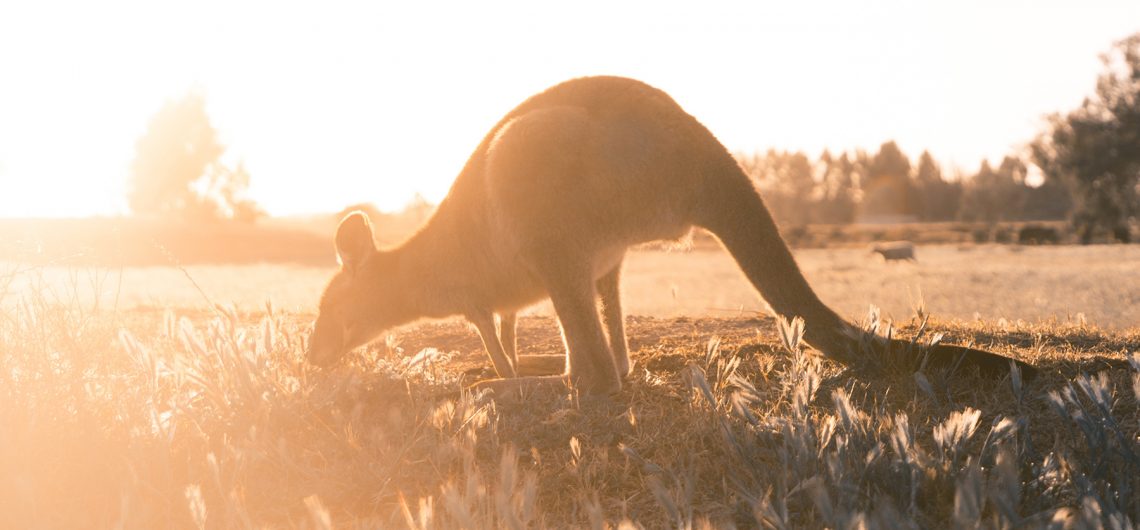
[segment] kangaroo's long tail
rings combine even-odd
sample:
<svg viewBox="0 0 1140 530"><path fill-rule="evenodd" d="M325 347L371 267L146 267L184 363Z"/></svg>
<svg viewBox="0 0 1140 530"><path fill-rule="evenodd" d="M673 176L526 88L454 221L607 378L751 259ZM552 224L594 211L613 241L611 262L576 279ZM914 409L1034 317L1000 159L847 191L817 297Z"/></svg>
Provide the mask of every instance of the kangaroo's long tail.
<svg viewBox="0 0 1140 530"><path fill-rule="evenodd" d="M821 301L807 282L777 228L768 210L747 176L734 162L731 167L725 167L721 175L705 177L711 181L704 187L696 214L696 223L713 233L729 251L749 280L777 314L786 318L802 317L805 322L804 340L827 356L849 364L868 354L861 340L861 330L843 319ZM985 374L1004 374L1010 371L1010 359L990 352L951 345L938 345L930 350L929 364L936 365L978 366ZM910 343L896 339L887 344L881 344L884 354L890 351L904 351ZM1035 370L1031 365L1016 361L1025 376L1031 376Z"/></svg>

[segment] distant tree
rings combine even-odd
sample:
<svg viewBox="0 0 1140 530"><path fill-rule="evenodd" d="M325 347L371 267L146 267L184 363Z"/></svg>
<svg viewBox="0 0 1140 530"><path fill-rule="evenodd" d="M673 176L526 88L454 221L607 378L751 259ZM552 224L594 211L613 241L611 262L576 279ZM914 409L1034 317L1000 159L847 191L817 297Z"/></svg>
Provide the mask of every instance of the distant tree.
<svg viewBox="0 0 1140 530"><path fill-rule="evenodd" d="M960 183L946 181L943 177L942 170L928 151L924 151L920 157L914 180L914 185L916 189L919 218L924 221L949 221L955 219L959 210L962 191Z"/></svg>
<svg viewBox="0 0 1140 530"><path fill-rule="evenodd" d="M987 160L983 160L977 172L967 178L964 183L963 195L958 219L965 221L979 221L996 222L1002 217L998 210L1001 206L990 191L996 179L996 174Z"/></svg>
<svg viewBox="0 0 1140 530"><path fill-rule="evenodd" d="M759 187L767 170L767 159L766 155L757 151L748 154L742 153L735 154L735 157L742 170L748 175L755 185Z"/></svg>
<svg viewBox="0 0 1140 530"><path fill-rule="evenodd" d="M1027 220L1062 220L1070 217L1073 207L1073 199L1070 186L1061 179L1053 178L1047 178L1044 182L1035 187L1030 187L1026 194L1022 217Z"/></svg>
<svg viewBox="0 0 1140 530"><path fill-rule="evenodd" d="M987 161L983 161L978 171L966 182L960 215L961 220L972 221L996 222L1022 219L1022 209L1029 188L1025 185L1026 165L1017 158L1006 156L998 169L994 170Z"/></svg>
<svg viewBox="0 0 1140 530"><path fill-rule="evenodd" d="M1054 180L1066 182L1073 188L1075 201L1072 221L1083 242L1089 242L1095 232L1108 231L1123 240L1128 240L1128 224L1140 214L1140 32L1115 44L1114 48L1101 58L1105 68L1098 79L1094 95L1086 99L1081 106L1065 115L1056 114L1049 116L1047 128L1031 146L1034 160L1041 168L1048 182Z"/></svg>
<svg viewBox="0 0 1140 530"><path fill-rule="evenodd" d="M754 153L747 155L737 155L738 163L762 192L765 202L772 215L780 224L798 226L817 221L817 213L820 200L816 177L817 169L803 152L789 152L770 149L764 153Z"/></svg>
<svg viewBox="0 0 1140 530"><path fill-rule="evenodd" d="M756 152L740 158L740 164L753 182L755 187L762 191L763 198L772 215L779 223L783 224L785 220L785 198L779 176L779 167L782 162L782 153L772 149L762 153Z"/></svg>
<svg viewBox="0 0 1140 530"><path fill-rule="evenodd" d="M1024 218L1024 209L1029 189L1026 180L1028 172L1026 164L1017 156L1005 156L997 170L998 180L1005 188L1000 191L1005 193L1002 198L1005 202L1005 218L1013 220L1020 220Z"/></svg>
<svg viewBox="0 0 1140 530"><path fill-rule="evenodd" d="M265 215L263 210L254 202L244 197L250 183L250 176L242 161L236 167L230 168L219 163L211 165L204 176L192 185L198 199L197 203L202 210L200 214L211 217L228 218L245 222L252 222Z"/></svg>
<svg viewBox="0 0 1140 530"><path fill-rule="evenodd" d="M847 224L854 221L858 195L855 183L854 166L846 153L835 160L827 150L820 157L819 164L822 171L821 185L823 190L817 217L820 222L836 224Z"/></svg>
<svg viewBox="0 0 1140 530"><path fill-rule="evenodd" d="M136 155L130 170L128 202L133 212L140 214L180 215L198 218L233 218L252 222L263 213L254 203L242 197L250 183L250 176L242 163L231 169L221 163L220 158L226 149L221 144L205 110L205 100L198 94L192 93L181 99L167 102L151 119L146 131L136 144Z"/></svg>
<svg viewBox="0 0 1140 530"><path fill-rule="evenodd" d="M814 205L816 198L814 194L816 186L812 164L805 154L799 151L786 154L779 168L779 177L782 184L783 191L790 209L785 216L791 224L803 225L814 221Z"/></svg>
<svg viewBox="0 0 1140 530"><path fill-rule="evenodd" d="M881 145L878 153L870 160L866 170L867 180L861 185L864 193L862 211L864 216L907 216L917 214L916 196L910 178L910 162L893 140Z"/></svg>

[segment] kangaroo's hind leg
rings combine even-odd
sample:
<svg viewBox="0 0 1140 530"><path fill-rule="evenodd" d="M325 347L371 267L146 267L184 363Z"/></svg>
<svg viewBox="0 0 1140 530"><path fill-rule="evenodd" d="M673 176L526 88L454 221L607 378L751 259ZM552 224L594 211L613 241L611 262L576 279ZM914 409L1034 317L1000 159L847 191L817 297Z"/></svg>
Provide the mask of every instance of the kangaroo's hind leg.
<svg viewBox="0 0 1140 530"><path fill-rule="evenodd" d="M547 288L562 327L564 341L567 351L567 369L571 384L584 393L595 394L617 393L621 388L621 380L616 368L608 341L597 311L597 295L592 273L592 264L586 259L576 260L572 255L561 258L555 255L547 255L537 269Z"/></svg>
<svg viewBox="0 0 1140 530"><path fill-rule="evenodd" d="M511 361L514 366L518 369L517 341L516 337L517 323L517 313L514 311L500 313L499 326L499 335L501 344L505 354Z"/></svg>
<svg viewBox="0 0 1140 530"><path fill-rule="evenodd" d="M629 374L632 366L629 358L627 337L624 328L624 319L620 297L620 279L621 263L619 262L611 271L597 280L596 284L602 308L601 310L602 318L609 336L609 342L617 371L619 376L623 378Z"/></svg>
<svg viewBox="0 0 1140 530"><path fill-rule="evenodd" d="M512 378L517 375L514 361L504 350L495 326L493 313L486 311L477 311L467 315L467 319L476 327L481 337L484 346L500 378Z"/></svg>

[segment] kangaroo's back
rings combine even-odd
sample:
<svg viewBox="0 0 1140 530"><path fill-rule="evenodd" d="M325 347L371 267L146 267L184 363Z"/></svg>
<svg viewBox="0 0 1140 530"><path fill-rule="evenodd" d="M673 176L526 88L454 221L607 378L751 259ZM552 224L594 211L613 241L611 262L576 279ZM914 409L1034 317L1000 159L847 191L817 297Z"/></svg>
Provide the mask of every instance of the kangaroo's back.
<svg viewBox="0 0 1140 530"><path fill-rule="evenodd" d="M564 82L526 100L501 119L481 141L438 209L438 223L450 219L452 224L497 237L504 226L517 232L527 225L578 233L578 240L595 239L604 244L634 244L649 240L680 237L688 230L702 190L727 174L746 181L732 156L709 131L664 92L639 81L617 77L589 77Z"/></svg>

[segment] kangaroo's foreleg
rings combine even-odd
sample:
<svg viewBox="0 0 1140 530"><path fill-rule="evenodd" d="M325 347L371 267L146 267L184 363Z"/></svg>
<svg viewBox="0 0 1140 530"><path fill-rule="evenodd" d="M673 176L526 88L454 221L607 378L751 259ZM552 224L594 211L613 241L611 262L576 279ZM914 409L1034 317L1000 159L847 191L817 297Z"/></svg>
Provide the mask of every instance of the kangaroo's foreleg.
<svg viewBox="0 0 1140 530"><path fill-rule="evenodd" d="M517 312L500 313L499 335L502 345L507 355L513 362L518 376L554 375L566 373L566 354L517 355Z"/></svg>
<svg viewBox="0 0 1140 530"><path fill-rule="evenodd" d="M630 373L631 367L628 351L628 343L624 328L624 319L620 297L620 279L621 263L619 262L610 272L597 280L596 284L602 308L601 312L603 321L609 336L609 341L618 375L623 378Z"/></svg>
<svg viewBox="0 0 1140 530"><path fill-rule="evenodd" d="M516 336L517 320L517 313L514 311L500 313L499 328L499 338L505 354L511 361L514 366L518 369L517 342Z"/></svg>
<svg viewBox="0 0 1140 530"><path fill-rule="evenodd" d="M481 337L484 346L500 378L512 378L517 375L513 361L506 353L498 335L493 314L489 311L476 311L467 315L467 319L475 325Z"/></svg>
<svg viewBox="0 0 1140 530"><path fill-rule="evenodd" d="M510 358L518 376L558 375L566 373L566 354L517 355L517 312L500 312L499 331L499 338L506 356Z"/></svg>

